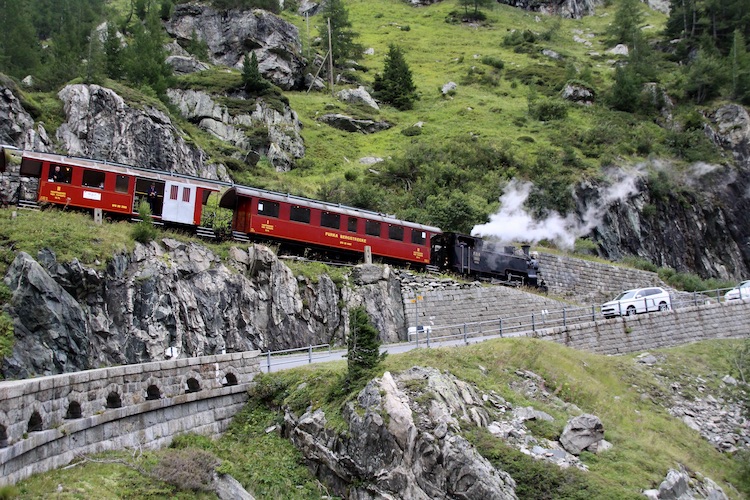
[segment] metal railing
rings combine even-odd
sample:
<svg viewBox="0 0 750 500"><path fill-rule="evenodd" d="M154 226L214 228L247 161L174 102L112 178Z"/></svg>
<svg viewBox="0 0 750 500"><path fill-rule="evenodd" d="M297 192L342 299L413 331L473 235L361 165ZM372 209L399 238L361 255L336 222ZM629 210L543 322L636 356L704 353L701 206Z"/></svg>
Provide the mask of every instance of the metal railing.
<svg viewBox="0 0 750 500"><path fill-rule="evenodd" d="M535 333L539 330L555 327L564 327L587 322L605 319L599 305L563 307L559 309L544 309L529 314L441 326L423 325L408 327L407 342L380 346L385 351L403 351L420 347L460 345L495 338L517 337ZM265 351L266 360L262 368L267 372L284 365L300 365L345 358L346 348L334 349L329 343L275 351ZM671 310L713 303L737 303L750 304L750 291L746 290L738 294L738 299L726 299L726 293L734 288L718 289L694 292L670 292ZM658 312L658 302L649 305L648 312ZM625 317L626 309L620 315Z"/></svg>

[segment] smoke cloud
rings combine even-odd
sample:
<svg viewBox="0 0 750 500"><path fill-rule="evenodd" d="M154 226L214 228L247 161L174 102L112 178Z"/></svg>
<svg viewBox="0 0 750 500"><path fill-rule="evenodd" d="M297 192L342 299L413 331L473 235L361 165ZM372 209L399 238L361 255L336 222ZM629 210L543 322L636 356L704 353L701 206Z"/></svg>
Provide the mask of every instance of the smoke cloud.
<svg viewBox="0 0 750 500"><path fill-rule="evenodd" d="M586 235L601 222L608 208L615 203L627 199L638 192L636 180L643 175L645 166L640 165L632 172L626 172L621 169L614 169L608 173L610 184L599 189L599 193L594 202L589 205L581 215L573 213L564 216L554 211L545 219L537 220L523 207L533 187L532 182L522 182L514 179L506 187L500 199L501 206L500 211L490 216L490 221L485 224L476 225L472 230L471 235L487 237L491 236L503 243L522 242L535 244L542 240L554 241L560 248L572 249L576 239Z"/></svg>

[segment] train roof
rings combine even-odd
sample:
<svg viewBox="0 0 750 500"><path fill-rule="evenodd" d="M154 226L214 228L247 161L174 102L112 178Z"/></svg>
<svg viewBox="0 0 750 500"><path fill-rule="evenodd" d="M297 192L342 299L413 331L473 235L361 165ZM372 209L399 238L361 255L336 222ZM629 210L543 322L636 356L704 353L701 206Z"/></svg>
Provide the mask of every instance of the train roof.
<svg viewBox="0 0 750 500"><path fill-rule="evenodd" d="M220 192L221 187L231 186L230 183L217 180L209 180L196 176L141 167L103 160L95 160L50 153L21 150L7 146L1 146L0 151L1 172L5 170L5 152L20 156L23 161L27 159L52 162L65 166L83 167L96 170L100 170L161 181L177 181Z"/></svg>
<svg viewBox="0 0 750 500"><path fill-rule="evenodd" d="M289 194L278 193L261 189L235 185L223 194L220 201L220 207L234 209L238 197L256 197L268 200L295 204L299 206L307 207L355 217L362 217L390 224L396 224L433 233L442 233L440 228L397 219L395 216L338 204L314 200Z"/></svg>

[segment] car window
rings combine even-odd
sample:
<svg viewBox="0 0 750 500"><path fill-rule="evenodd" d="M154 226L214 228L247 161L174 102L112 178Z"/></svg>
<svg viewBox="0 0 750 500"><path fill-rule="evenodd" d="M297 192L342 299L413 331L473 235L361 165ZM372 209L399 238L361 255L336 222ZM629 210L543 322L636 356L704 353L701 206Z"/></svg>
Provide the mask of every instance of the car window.
<svg viewBox="0 0 750 500"><path fill-rule="evenodd" d="M628 292L624 292L619 296L614 300L623 300L633 298L636 292L637 291L626 291Z"/></svg>

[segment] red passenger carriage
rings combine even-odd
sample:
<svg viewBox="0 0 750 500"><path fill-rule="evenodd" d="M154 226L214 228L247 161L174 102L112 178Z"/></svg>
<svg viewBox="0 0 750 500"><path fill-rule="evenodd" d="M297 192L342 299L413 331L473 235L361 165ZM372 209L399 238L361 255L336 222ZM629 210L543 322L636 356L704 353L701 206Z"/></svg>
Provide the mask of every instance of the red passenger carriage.
<svg viewBox="0 0 750 500"><path fill-rule="evenodd" d="M92 209L100 209L104 212L131 216L137 215L139 201L147 199L147 194L152 185L156 193L150 203L152 212L156 219L166 222L199 226L201 221L202 209L211 193L219 191L219 185L203 179L113 163L35 152L17 151L21 158L20 175L39 179L37 202ZM5 151L0 151L2 160L1 171L5 166Z"/></svg>
<svg viewBox="0 0 750 500"><path fill-rule="evenodd" d="M405 221L374 212L252 188L235 186L224 192L219 206L233 210L232 230L253 236L279 239L306 245L333 249L345 254L363 255L366 247L370 247L372 254L383 258L426 265L430 263L430 245L432 236L442 231L438 228Z"/></svg>

